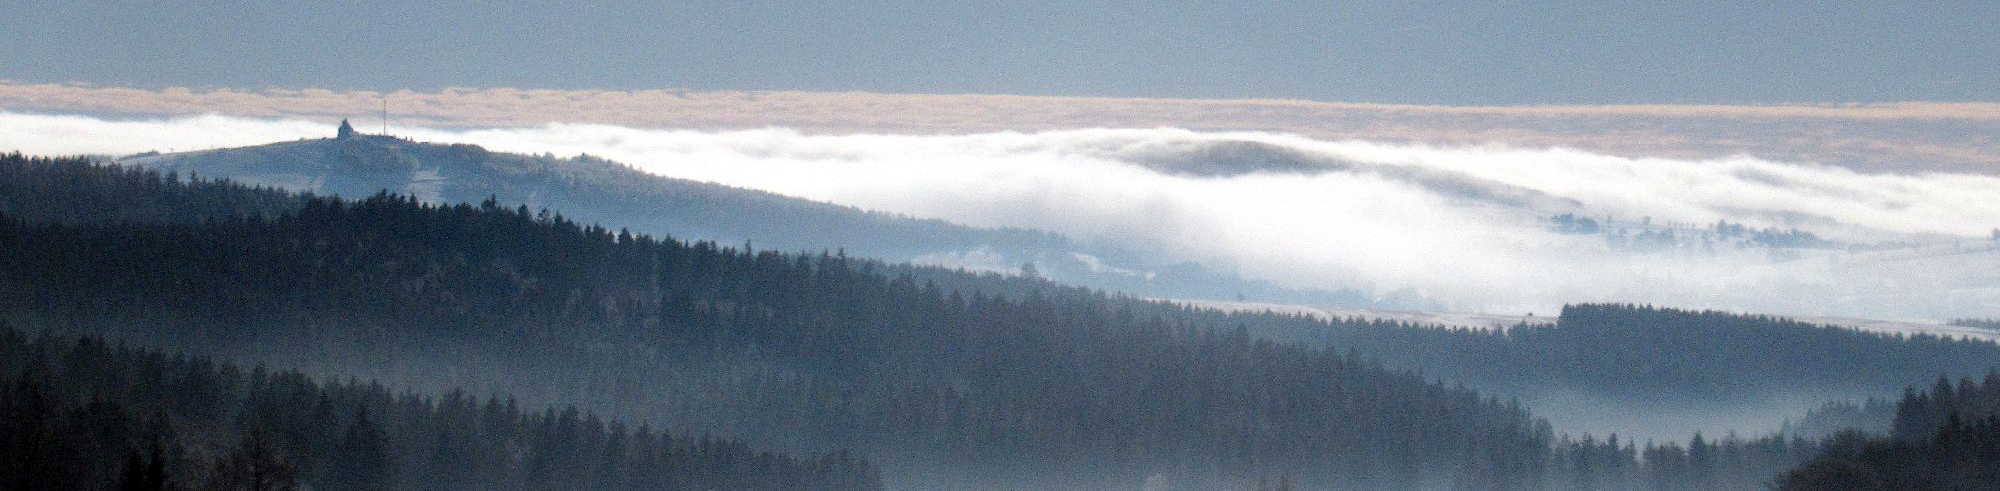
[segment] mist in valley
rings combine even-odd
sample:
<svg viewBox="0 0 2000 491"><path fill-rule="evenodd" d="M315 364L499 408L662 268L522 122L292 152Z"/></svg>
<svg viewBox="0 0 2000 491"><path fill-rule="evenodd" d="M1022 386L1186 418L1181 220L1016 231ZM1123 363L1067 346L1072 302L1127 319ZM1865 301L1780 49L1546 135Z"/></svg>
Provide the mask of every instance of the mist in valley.
<svg viewBox="0 0 2000 491"><path fill-rule="evenodd" d="M0 2L0 491L1988 491L2000 489L2000 102L2000 1L1911 2L830 2L544 1Z"/></svg>
<svg viewBox="0 0 2000 491"><path fill-rule="evenodd" d="M2000 177L1962 174L1868 174L1808 163L1771 162L1748 156L1695 160L1611 156L1557 148L1451 147L1316 140L1282 134L1197 132L1172 129L1110 129L952 135L807 135L783 129L714 132L555 124L536 128L457 130L391 127L391 133L423 141L478 144L497 151L597 156L663 176L712 182L891 213L982 227L1010 227L1053 231L1083 243L1133 254L1153 265L1190 263L1292 288L1362 291L1383 307L1418 310L1515 314L1552 311L1568 302L1628 302L1790 315L1930 321L1995 316L1989 306L2000 300L2000 254L1993 233L2000 219ZM0 117L17 130L0 145L48 153L121 154L324 136L323 125L220 117L134 121L11 114ZM1022 266L990 251L974 249L933 254L922 262L1013 273ZM1800 233L1809 240L1757 241L1758 232ZM196 136L178 141L125 138L131 133ZM1588 231L1551 221L1562 216L1591 221ZM1141 278L1159 271L1119 269L1112 272ZM1044 263L1041 272L1061 279L1063 271ZM1091 256L1076 263L1105 272Z"/></svg>
<svg viewBox="0 0 2000 491"><path fill-rule="evenodd" d="M1231 328L1257 338L1351 352L1339 363L1389 368L1438 389L1476 390L1490 398L1484 411L1526 411L1546 427L1512 425L1529 448L1552 444L1555 454L1610 452L1637 464L1739 446L1783 454L1770 461L1732 461L1738 474L1715 482L1748 482L1811 453L1786 441L1827 435L1781 433L1829 402L1896 399L1899 388L1925 385L1933 375L1975 376L1997 348L1983 340L1955 343L1928 336L1936 319L1988 318L2000 257L1989 223L2000 223L2000 206L1978 197L2000 192L2000 178L1954 174L1892 175L1738 157L1707 160L1628 158L1554 148L1452 147L1314 140L1285 134L1157 129L1108 129L957 135L809 135L785 129L714 132L551 124L545 127L460 130L390 127L390 133L417 141L474 144L498 151L607 159L645 172L978 227L1047 230L1096 249L1124 251L1141 261L1071 253L1072 261L1031 264L983 247L916 257L916 278L987 291L1030 307L1072 267L1144 281L1162 273L1131 264L1193 264L1291 288L1363 292L1358 306L1270 304L1253 297L1193 299L1194 317L1177 305L1113 297L1175 321L1188 342L1214 342ZM327 378L362 377L433 395L459 389L518 396L530 406L571 404L614 417L661 422L682 433L746 435L754 445L803 455L861 448L896 489L1001 485L1033 489L1089 489L1134 485L1226 489L1289 474L1280 465L1246 475L1208 454L1187 453L1193 467L1161 467L1159 458L1094 460L1105 467L1077 467L1069 457L1041 460L979 446L993 461L940 460L936 449L900 454L895 439L862 438L815 423L824 407L792 408L756 395L711 399L746 385L784 393L852 382L797 366L758 340L690 365L642 334L663 297L594 314L615 320L538 357L514 358L502 341L407 335L334 310L321 320L268 320L271 334L208 345L145 326L145 310L121 324L48 314L13 317L29 326L54 326L296 369ZM23 130L0 138L0 146L47 154L95 154L144 163L158 152L326 137L325 125L216 116L120 121L74 116L0 114L0 123ZM1452 464L1433 472L1341 467L1301 482L1370 488L1441 487L1446 475L1512 480L1519 476ZM1608 309L1610 319L1569 318L1571 306L1584 303L1636 304L1828 318L1903 319L1873 331L1915 333L1912 339L1727 314ZM1723 336L1664 339L1629 326L1744 324ZM1737 334L1811 347L1783 353L1797 373L1759 368L1756 343ZM743 323L743 298L697 302L730 324ZM1831 420L1887 429L1880 410ZM1815 350L1881 355L1845 365ZM1702 365L1702 350L1735 361ZM119 138L130 132L195 138ZM565 312L553 326L582 321Z"/></svg>

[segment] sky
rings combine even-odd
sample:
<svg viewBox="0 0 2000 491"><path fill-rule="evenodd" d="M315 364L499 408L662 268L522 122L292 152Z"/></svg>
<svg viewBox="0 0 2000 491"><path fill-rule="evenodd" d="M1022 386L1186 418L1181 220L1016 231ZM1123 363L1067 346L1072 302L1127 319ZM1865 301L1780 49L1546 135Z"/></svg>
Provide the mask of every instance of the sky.
<svg viewBox="0 0 2000 491"><path fill-rule="evenodd" d="M1999 101L2000 3L1982 0L1793 2L1576 0L1415 2L1378 0L1213 2L1072 0L1000 1L610 1L460 0L405 2L350 0L153 2L0 0L0 79L37 83L85 83L140 87L274 87L420 91L454 87L845 91L1191 98L1274 98L1420 104L1764 104L1794 102Z"/></svg>

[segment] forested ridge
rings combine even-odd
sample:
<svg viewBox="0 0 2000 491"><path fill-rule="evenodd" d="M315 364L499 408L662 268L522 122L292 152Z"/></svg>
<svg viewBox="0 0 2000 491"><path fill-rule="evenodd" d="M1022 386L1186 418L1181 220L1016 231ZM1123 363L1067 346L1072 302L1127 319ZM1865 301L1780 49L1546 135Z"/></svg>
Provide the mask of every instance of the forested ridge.
<svg viewBox="0 0 2000 491"><path fill-rule="evenodd" d="M315 139L207 151L127 157L119 162L165 172L176 171L351 198L365 197L382 190L414 196L432 205L477 202L490 197L504 203L561 211L578 222L616 224L638 233L669 234L682 239L740 243L745 240L779 251L845 249L861 256L898 261L967 255L993 256L1008 268L1032 261L1047 275L1119 290L1153 295L1222 298L1241 293L1273 299L1362 302L1358 294L1298 291L1209 271L1193 263L1149 264L1131 252L1083 246L1056 234L1019 228L981 229L933 219L919 219L717 184L655 175L621 163L588 155L565 157L494 152L475 145L426 143L378 135L353 135L347 138ZM1078 258L1077 253L1089 254L1097 263L1153 273L1149 275L1108 273Z"/></svg>
<svg viewBox="0 0 2000 491"><path fill-rule="evenodd" d="M1829 440L1820 456L1788 473L1779 481L1779 491L1967 491L2000 489L2000 372L1989 372L1981 381L1961 377L1956 384L1942 377L1926 390L1907 390L1897 405L1893 429L1889 435L1844 434Z"/></svg>
<svg viewBox="0 0 2000 491"><path fill-rule="evenodd" d="M99 164L83 158L32 158L15 153L0 155L0 214L31 222L55 222L75 224L160 223L192 223L220 217L273 216L299 208L309 197L274 188L243 185L226 180L211 180L116 165Z"/></svg>
<svg viewBox="0 0 2000 491"><path fill-rule="evenodd" d="M1835 435L1847 431L1881 435L1888 434L1892 429L1898 404L1893 398L1870 398L1858 403L1847 401L1829 401L1795 419L1789 419L1780 430L1781 434L1817 439Z"/></svg>
<svg viewBox="0 0 2000 491"><path fill-rule="evenodd" d="M920 220L833 204L798 199L762 191L658 176L615 162L587 155L566 158L494 152L476 145L423 143L380 135L355 135L345 138L313 139L186 153L131 156L120 160L138 167L165 172L191 173L292 188L324 195L363 197L384 189L434 203L475 202L490 196L505 202L561 210L586 222L617 223L640 229L677 229L682 236L738 235L787 247L821 246L816 240L876 251L901 253L942 249L983 241L1008 250L1058 246L1060 238L1041 232L1021 229L981 230L937 220Z"/></svg>
<svg viewBox="0 0 2000 491"><path fill-rule="evenodd" d="M1974 375L2000 363L2000 347L1988 342L1954 340L1928 335L1890 335L1798 322L1776 317L1618 305L1569 305L1554 325L1526 325L1497 329L1465 329L1358 318L1325 320L1295 315L1243 313L1234 315L1162 304L1124 301L1138 310L1229 330L1241 324L1254 337L1324 344L1386 361L1392 369L1423 370L1428 376L1501 394L1525 394L1550 389L1647 404L1676 404L1697 400L1729 404L1790 395L1849 400L1892 395L1900 388L1941 374ZM0 159L0 212L25 221L114 224L128 221L199 223L205 219L278 215L299 210L308 200L273 189L244 186L225 180L202 180L120 166L16 157ZM1051 297L1096 295L1091 291L1032 278L974 274L869 261L872 268L886 275L910 274L917 283L935 283L942 291L981 292L1017 299L1034 290ZM352 157L359 162L430 160L483 162L505 173L538 176L554 171L517 161L521 157L487 152L471 146L415 145L395 152L369 144L327 140L347 152L387 152L400 157ZM595 183L625 181L607 164L574 166L585 176L553 180ZM670 214L680 206L713 207L713 203L665 201ZM241 148L239 153L281 152L289 146ZM634 187L626 198L657 201ZM531 210L539 221L544 210Z"/></svg>
<svg viewBox="0 0 2000 491"><path fill-rule="evenodd" d="M1206 310L1017 278L888 264L831 252L791 254L649 237L575 222L549 211L487 202L440 207L382 193L362 200L306 197L278 213L214 211L192 219L132 221L95 216L0 216L0 309L22 328L97 333L148 345L301 368L308 373L373 378L435 394L465 386L477 393L514 393L527 405L568 404L685 434L718 434L790 454L853 451L879 464L890 488L1128 488L1154 475L1193 489L1245 487L1275 475L1306 489L1752 489L1818 450L1810 440L1712 435L1681 444L1560 435L1517 404L1438 381L1439 368L1419 373L1383 367L1426 339L1474 355L1457 364L1516 362L1540 349L1605 348L1531 362L1560 381L1650 390L1628 377L1672 374L1695 382L1752 361L1710 360L1722 367L1665 366L1682 372L1621 372L1620 363L1673 348L1618 346L1639 337L1701 335L1709 320L1733 330L1723 340L1779 351L1794 337L1837 340L1811 349L1822 356L1894 342L1914 347L1873 362L1895 365L1940 349L1946 363L1975 364L1983 346L1920 337L1883 337L1771 319L1629 306L1572 306L1557 327L1492 333L1362 321ZM194 194L266 192L222 182L177 180L76 160L35 160L9 172L98 173ZM37 196L0 193L0 198L35 201ZM1284 334L1312 342L1273 342Z"/></svg>
<svg viewBox="0 0 2000 491"><path fill-rule="evenodd" d="M0 325L0 450L0 476L9 490L289 490L370 491L396 489L465 490L878 490L882 484L871 465L841 452L802 459L755 450L740 441L675 435L646 426L605 419L574 408L525 409L510 398L479 398L456 390L439 396L393 391L378 383L317 381L300 372L241 367L203 357L138 349L97 338L31 337Z"/></svg>
<svg viewBox="0 0 2000 491"><path fill-rule="evenodd" d="M1964 376L1981 374L2000 363L2000 346L1988 341L1946 338L1937 335L1874 333L1843 327L1800 322L1780 317L1635 305L1583 304L1565 306L1555 324L1523 324L1500 329L1440 328L1365 319L1338 320L1334 325L1351 327L1309 331L1324 334L1313 340L1358 350L1367 355L1423 368L1428 374L1507 394L1546 388L1583 391L1653 404L1692 400L1722 404L1761 397L1776 391L1813 391L1850 397L1885 396L1943 373Z"/></svg>
<svg viewBox="0 0 2000 491"><path fill-rule="evenodd" d="M1038 478L1099 487L1165 473L1179 479L1293 473L1300 482L1398 488L1425 481L1501 490L1530 485L1552 435L1521 408L1333 350L1255 340L1237 328L1188 320L1185 309L1070 289L1031 290L1019 298L919 284L908 270L834 254L792 255L632 236L495 203L436 207L398 196L380 195L355 202L315 197L295 212L264 218L215 219L193 224L32 225L8 217L0 229L0 281L7 307L24 325L61 326L243 356L304 360L307 366L432 386L480 385L654 419L674 427L737 436L790 451L852 449L904 463L1008 480Z"/></svg>

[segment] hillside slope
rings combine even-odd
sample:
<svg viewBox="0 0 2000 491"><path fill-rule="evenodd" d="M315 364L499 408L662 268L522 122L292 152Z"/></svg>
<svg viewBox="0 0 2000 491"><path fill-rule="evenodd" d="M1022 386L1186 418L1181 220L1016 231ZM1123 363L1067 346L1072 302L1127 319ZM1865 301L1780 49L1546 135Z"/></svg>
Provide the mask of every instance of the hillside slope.
<svg viewBox="0 0 2000 491"><path fill-rule="evenodd" d="M277 216L219 211L195 221L127 221L116 217L155 214L176 195L196 201L275 193L214 181L188 181L80 160L0 156L0 210L45 210L33 219L0 216L0 281L0 316L26 328L107 333L135 342L300 367L314 374L373 378L439 392L454 387L518 394L530 404L569 403L619 417L661 422L680 433L722 433L790 452L859 451L881 465L892 488L1124 488L1157 474L1178 483L1235 486L1273 475L1364 489L1535 489L1541 484L1619 474L1635 489L1690 489L1652 461L1730 468L1728 483L1760 482L1812 449L1799 442L1721 438L1640 447L1631 439L1564 439L1521 407L1448 384L1589 392L1641 401L1722 402L1781 389L1895 385L1904 375L1990 366L1992 344L1877 336L1765 318L1617 306L1575 306L1557 326L1500 334L1368 321L1212 310L1106 294L1032 278L981 275L823 254L794 255L633 236L492 202L439 208L389 194L353 202L311 197ZM122 206L46 207L51 193L63 198L119 195ZM1712 350L1715 356L1666 365L1682 350Z"/></svg>
<svg viewBox="0 0 2000 491"><path fill-rule="evenodd" d="M843 250L858 256L994 271L1014 271L1031 262L1038 273L1059 280L1150 297L1225 299L1241 294L1300 302L1352 305L1365 303L1358 293L1302 291L1242 279L1189 263L1153 264L1129 252L1088 247L1050 233L1020 229L978 229L935 220L922 220L721 185L651 175L615 162L587 156L564 158L491 152L477 146L432 144L358 133L349 137L294 141L239 148L169 154L145 154L119 159L120 163L187 176L204 176L316 194L361 198L383 191L409 195L431 204L477 203L491 197L500 202L553 210L582 223L614 224L641 233L789 251Z"/></svg>
<svg viewBox="0 0 2000 491"><path fill-rule="evenodd" d="M760 451L735 440L665 434L646 425L606 420L572 407L539 411L493 395L483 400L458 391L437 395L395 392L379 383L316 381L301 372L246 368L200 356L137 349L96 338L31 337L0 324L0 446L9 452L0 466L0 487L17 490L316 489L338 491L421 490L730 489L773 491L878 491L882 487L873 467L846 454L828 454L801 458Z"/></svg>
<svg viewBox="0 0 2000 491"><path fill-rule="evenodd" d="M857 451L882 465L885 481L899 489L1103 489L1128 487L1156 475L1197 486L1230 487L1267 475L1291 474L1301 483L1398 490L1455 483L1475 489L1526 489L1550 450L1551 430L1519 407L1326 348L1257 341L1223 315L1047 283L900 266L830 254L793 255L633 236L496 203L440 207L386 194L352 202L317 197L278 217L213 219L195 223L45 224L0 217L0 276L0 312L25 328L101 332L148 344L296 366L315 374L361 376L438 392L453 386L517 394L532 405L561 401L632 419L660 422L679 433L720 433L786 452Z"/></svg>

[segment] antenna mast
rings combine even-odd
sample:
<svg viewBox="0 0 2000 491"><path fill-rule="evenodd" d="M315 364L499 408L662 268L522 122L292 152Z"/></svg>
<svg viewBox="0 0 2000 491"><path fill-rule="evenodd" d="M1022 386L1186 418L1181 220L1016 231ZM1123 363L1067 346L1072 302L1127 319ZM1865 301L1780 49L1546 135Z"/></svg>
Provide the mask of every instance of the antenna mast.
<svg viewBox="0 0 2000 491"><path fill-rule="evenodd" d="M382 99L382 129L381 134L386 136L387 134L386 128L387 116L387 96L385 92Z"/></svg>

